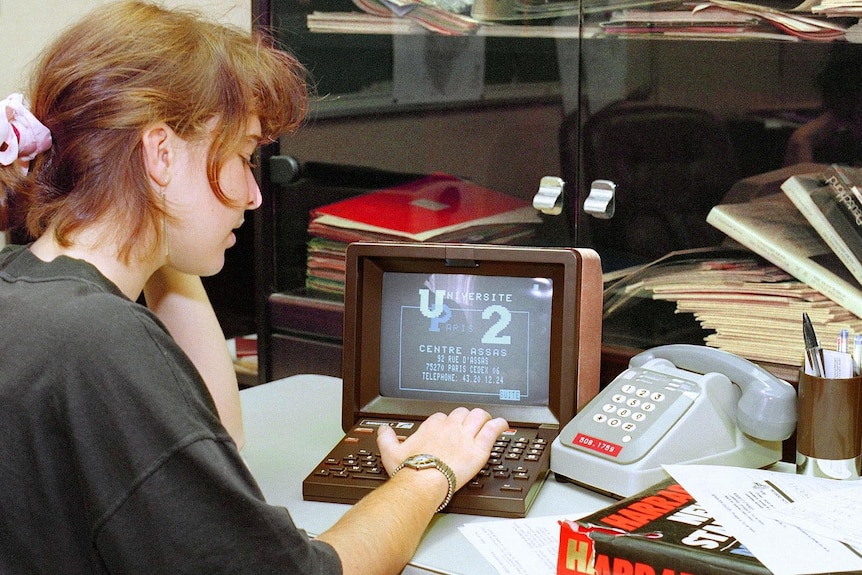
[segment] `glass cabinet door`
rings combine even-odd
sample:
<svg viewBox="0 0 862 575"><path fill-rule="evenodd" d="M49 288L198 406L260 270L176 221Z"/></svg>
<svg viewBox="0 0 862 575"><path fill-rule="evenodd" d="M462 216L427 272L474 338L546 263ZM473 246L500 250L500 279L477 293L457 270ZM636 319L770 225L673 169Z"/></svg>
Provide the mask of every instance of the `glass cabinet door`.
<svg viewBox="0 0 862 575"><path fill-rule="evenodd" d="M829 163L856 165L861 161L862 110L859 87L862 46L840 37L818 41L787 34L767 21L742 12L715 12L709 25L675 21L684 5L669 3L604 10L592 8L583 14L577 136L567 149L572 157L561 166L578 165L577 171L569 176L577 181L583 198L596 179L615 182L615 213L613 219L580 218L578 241L600 251L605 271L654 261L674 251L721 245L726 236L706 221L710 208L729 199L728 192L760 195L781 192L780 183L793 173L810 173ZM691 313L679 313L678 299L654 297L654 292L642 292L642 299L604 317L604 342L638 349L670 342L724 344ZM826 25L850 26L856 19L823 19ZM799 15L786 3L760 6ZM756 183L750 177L784 169L783 173ZM744 178L750 185L733 187Z"/></svg>
<svg viewBox="0 0 862 575"><path fill-rule="evenodd" d="M713 244L719 236L704 223L705 214L738 179L800 161L855 163L858 149L849 122L833 122L810 155L802 156L787 148L793 131L823 114L828 101L836 101L844 117L852 104L841 94L856 93L861 46L842 40L812 41L789 34L763 18L713 6L684 21L693 4L673 1L601 0L584 1L460 0L477 20L473 29L444 34L416 23L422 18L392 17L388 26L359 9L373 4L372 0L269 0L269 17L282 43L308 67L316 92L311 124L296 137L285 140L281 151L303 159L369 166L412 173L449 172L516 196L531 199L543 175L561 175L567 184L567 236L552 235L555 242L593 246L606 254L606 268L648 260L674 249ZM611 220L590 218L580 208L595 179L609 179L617 185L616 214ZM796 5L770 3L763 8L789 11ZM457 0L426 0L435 6L453 7ZM851 22L838 18L823 21L843 27Z"/></svg>
<svg viewBox="0 0 862 575"><path fill-rule="evenodd" d="M308 69L316 92L311 121L296 136L283 139L281 152L305 160L365 166L411 173L445 172L510 195L531 200L544 176L559 176L559 129L565 112L563 100L577 101L580 29L576 11L567 17L522 24L477 25L469 34L434 33L414 23L408 30L366 26L361 22L335 32L318 30L325 15L364 14L352 0L307 1L271 0L272 24L285 48L295 53ZM576 185L571 186L567 215L550 222L546 243L576 244Z"/></svg>
<svg viewBox="0 0 862 575"><path fill-rule="evenodd" d="M620 28L626 32L609 33L607 24L624 15L625 10L613 14L586 14L581 69L579 122L578 177L582 188L599 178L616 182L616 212L612 220L582 219L581 241L604 249L609 265L649 261L676 250L717 244L723 236L704 222L709 209L720 201L738 179L803 162L857 163L859 146L848 111L857 104L844 100L858 98L857 79L862 47L856 44L794 40L794 36L763 32L767 38L735 39L712 38L680 39L675 35L651 35L636 28ZM804 125L822 122L826 97L841 101L843 121L834 121L817 135L807 153L791 144L791 135Z"/></svg>
<svg viewBox="0 0 862 575"><path fill-rule="evenodd" d="M858 164L862 159L862 109L859 105L862 45L846 41L857 18L823 18L811 12L793 12L789 0L766 0L756 15L719 0L708 7L672 0L472 0L471 23L443 24L420 11L398 18L379 12L380 0L256 0L258 14L275 31L283 45L305 63L316 91L310 120L299 133L282 139L275 154L294 157L301 163L368 168L391 175L445 172L526 200L532 199L543 176L559 176L566 182L563 214L544 218L538 244L595 247L607 272L650 261L672 251L719 244L725 237L706 223L706 215L742 178L808 162ZM644 325L638 317L630 323L605 322L605 340L612 341L614 330L651 333L640 341L621 340L632 348L656 345L664 338L703 340L692 319L685 325ZM613 218L593 217L582 208L596 181L611 182L615 190ZM823 30L790 33L781 18L792 15L818 16ZM307 194L288 201L299 218L317 200L335 196ZM278 265L274 291L295 288L298 280ZM304 264L304 236L292 245L299 275ZM294 235L302 236L305 221L290 221ZM424 0L438 8L447 0Z"/></svg>

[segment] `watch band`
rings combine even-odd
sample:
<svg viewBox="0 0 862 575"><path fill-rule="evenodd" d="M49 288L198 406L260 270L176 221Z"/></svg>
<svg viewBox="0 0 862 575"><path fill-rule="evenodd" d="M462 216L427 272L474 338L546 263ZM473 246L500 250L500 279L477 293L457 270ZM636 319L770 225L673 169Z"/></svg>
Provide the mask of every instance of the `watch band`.
<svg viewBox="0 0 862 575"><path fill-rule="evenodd" d="M449 466L437 457L429 454L418 454L409 457L395 468L391 475L393 476L404 467L408 467L419 470L433 468L439 470L446 478L449 484L447 495L435 512L440 512L447 506L456 492L457 484L456 476Z"/></svg>

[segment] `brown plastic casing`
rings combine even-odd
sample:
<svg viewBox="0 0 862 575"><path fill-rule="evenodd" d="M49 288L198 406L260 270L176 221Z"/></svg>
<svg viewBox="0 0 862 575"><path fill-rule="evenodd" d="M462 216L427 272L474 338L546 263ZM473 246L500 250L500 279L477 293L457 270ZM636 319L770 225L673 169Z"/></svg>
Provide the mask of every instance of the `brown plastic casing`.
<svg viewBox="0 0 862 575"><path fill-rule="evenodd" d="M570 248L538 248L492 245L367 242L350 244L347 249L346 286L355 286L345 294L344 337L342 368L343 384L342 426L346 432L362 417L386 417L422 419L438 411L450 412L453 406L447 403L419 400L401 401L381 396L379 391L381 346L387 345L380 333L382 278L386 271L406 271L422 273L463 273L505 276L548 277L554 280L550 350L549 402L547 406L481 406L495 416L505 417L513 426L565 425L598 392L601 348L602 281L600 257L592 249Z"/></svg>
<svg viewBox="0 0 862 575"><path fill-rule="evenodd" d="M412 243L355 243L347 247L342 373L343 381L342 425L347 435L302 482L304 499L353 504L387 478L376 457L375 431L381 425L392 425L404 438L413 432L425 418L436 412L447 413L459 405L484 408L494 416L504 417L511 426L498 440L485 468L454 496L445 511L504 517L525 517L549 471L550 445L563 426L598 393L601 346L602 278L599 256L592 249L534 248L508 246ZM397 334L383 334L383 279L386 272L528 278L552 280L546 399L536 403L462 402L431 400L426 396L396 397L381 392L381 354L397 354Z"/></svg>

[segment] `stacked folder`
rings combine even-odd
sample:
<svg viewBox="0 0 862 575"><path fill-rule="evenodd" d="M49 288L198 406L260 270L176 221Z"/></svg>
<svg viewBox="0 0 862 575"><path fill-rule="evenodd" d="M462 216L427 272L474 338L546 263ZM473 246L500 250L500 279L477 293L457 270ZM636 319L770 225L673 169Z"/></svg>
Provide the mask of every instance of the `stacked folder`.
<svg viewBox="0 0 862 575"><path fill-rule="evenodd" d="M356 241L426 241L504 244L526 239L534 234L541 218L529 202L478 185L447 174L435 173L404 184L363 194L314 209L310 212L308 258L306 288L332 294L343 294L345 266L345 251L348 243Z"/></svg>

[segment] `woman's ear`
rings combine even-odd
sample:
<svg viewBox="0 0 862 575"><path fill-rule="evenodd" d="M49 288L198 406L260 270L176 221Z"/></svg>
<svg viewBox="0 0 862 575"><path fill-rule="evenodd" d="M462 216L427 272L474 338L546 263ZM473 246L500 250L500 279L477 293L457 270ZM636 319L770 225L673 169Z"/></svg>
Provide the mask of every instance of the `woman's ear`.
<svg viewBox="0 0 862 575"><path fill-rule="evenodd" d="M145 129L142 138L142 144L145 166L149 176L157 186L164 187L170 182L172 165L174 160L174 152L173 147L176 135L170 127L163 123L159 123Z"/></svg>

